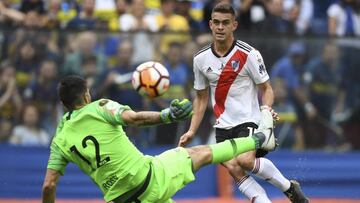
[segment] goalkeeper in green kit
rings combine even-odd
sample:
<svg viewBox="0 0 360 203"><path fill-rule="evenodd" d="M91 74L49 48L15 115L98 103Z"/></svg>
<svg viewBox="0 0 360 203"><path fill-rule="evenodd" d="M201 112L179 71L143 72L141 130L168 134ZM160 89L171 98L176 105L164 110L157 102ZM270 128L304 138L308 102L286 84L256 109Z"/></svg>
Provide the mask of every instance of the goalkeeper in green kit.
<svg viewBox="0 0 360 203"><path fill-rule="evenodd" d="M147 111L135 112L128 106L106 99L102 99L92 102L85 80L76 76L67 76L60 82L58 91L60 99L68 111L60 121L51 145L51 150L42 191L42 203L55 203L56 188L59 177L64 174L66 165L70 162L74 163L95 182L102 192L106 202L125 203L163 203L174 202L170 199L176 192L195 179L194 173L204 165L221 163L231 159L241 153L261 148L272 151L276 145L273 131L273 119L271 114L263 113L259 131L251 137L233 139L209 146L205 145L188 148L179 147L174 149L168 150L157 156L148 156L141 153L129 140L121 127L126 125L139 126L149 126L187 120L192 114L192 103L186 99L181 101L175 100L171 102L170 107L159 112Z"/></svg>

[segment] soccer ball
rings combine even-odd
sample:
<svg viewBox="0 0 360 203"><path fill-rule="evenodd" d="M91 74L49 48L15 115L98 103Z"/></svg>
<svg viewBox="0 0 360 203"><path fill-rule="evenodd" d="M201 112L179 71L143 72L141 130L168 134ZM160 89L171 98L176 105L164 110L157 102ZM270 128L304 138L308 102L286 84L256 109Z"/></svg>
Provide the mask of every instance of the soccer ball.
<svg viewBox="0 0 360 203"><path fill-rule="evenodd" d="M133 73L132 78L132 84L134 88L138 93L142 95L150 98L154 98L159 96L163 94L168 90L170 83L169 74L166 68L159 62L150 61L140 64Z"/></svg>

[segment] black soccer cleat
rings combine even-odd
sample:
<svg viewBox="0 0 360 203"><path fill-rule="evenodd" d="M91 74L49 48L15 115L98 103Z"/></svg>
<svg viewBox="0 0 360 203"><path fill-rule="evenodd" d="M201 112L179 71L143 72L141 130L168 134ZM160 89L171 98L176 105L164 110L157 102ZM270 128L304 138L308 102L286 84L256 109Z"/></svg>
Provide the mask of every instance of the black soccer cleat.
<svg viewBox="0 0 360 203"><path fill-rule="evenodd" d="M309 203L309 200L302 191L299 183L295 180L290 180L291 186L290 184L290 188L286 191L284 193L290 200L293 203Z"/></svg>

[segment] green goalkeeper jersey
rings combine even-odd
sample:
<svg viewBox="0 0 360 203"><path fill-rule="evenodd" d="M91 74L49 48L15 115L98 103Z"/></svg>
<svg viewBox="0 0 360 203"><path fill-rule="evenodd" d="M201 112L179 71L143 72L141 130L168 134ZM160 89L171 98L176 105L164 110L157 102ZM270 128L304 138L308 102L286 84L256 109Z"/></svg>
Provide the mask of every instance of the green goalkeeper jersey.
<svg viewBox="0 0 360 203"><path fill-rule="evenodd" d="M100 188L104 195L104 199L108 202L141 184L145 178L149 170L149 163L151 158L142 154L132 143L123 131L122 126L127 124L121 119L121 113L125 110L129 110L129 107L110 100L101 99L72 112L64 115L56 131L56 134L52 142L50 156L48 163L48 168L55 170L63 175L66 166L68 162L72 162L79 166L82 171L91 177L91 178Z"/></svg>

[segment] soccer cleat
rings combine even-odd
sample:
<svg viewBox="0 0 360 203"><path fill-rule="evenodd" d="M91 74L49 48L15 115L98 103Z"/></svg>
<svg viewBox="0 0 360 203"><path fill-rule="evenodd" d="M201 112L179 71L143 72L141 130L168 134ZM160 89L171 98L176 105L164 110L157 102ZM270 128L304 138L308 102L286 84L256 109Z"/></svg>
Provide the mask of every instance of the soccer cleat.
<svg viewBox="0 0 360 203"><path fill-rule="evenodd" d="M268 151L272 151L276 148L277 144L277 141L274 134L273 125L273 119L272 115L270 111L265 109L261 111L262 116L259 127L255 131L254 135L253 136L257 138L259 142L260 148Z"/></svg>
<svg viewBox="0 0 360 203"><path fill-rule="evenodd" d="M305 196L301 189L300 184L295 180L290 180L291 186L290 184L290 188L286 191L284 193L289 199L292 203L309 203L309 199Z"/></svg>

